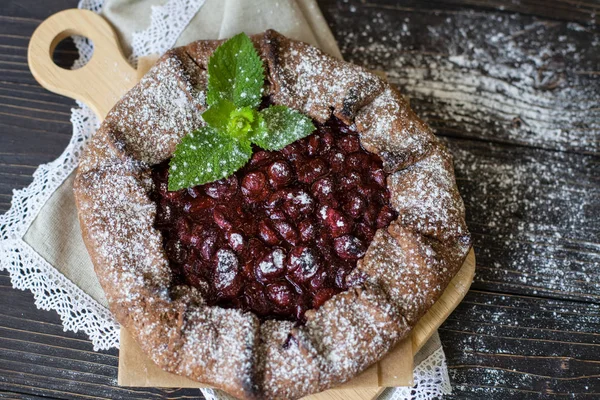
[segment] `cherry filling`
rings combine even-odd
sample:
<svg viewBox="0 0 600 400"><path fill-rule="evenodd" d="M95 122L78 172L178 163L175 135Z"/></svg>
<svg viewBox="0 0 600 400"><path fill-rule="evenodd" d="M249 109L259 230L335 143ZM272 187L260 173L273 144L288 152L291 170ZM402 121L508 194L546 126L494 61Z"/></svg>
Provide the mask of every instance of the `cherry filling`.
<svg viewBox="0 0 600 400"><path fill-rule="evenodd" d="M385 175L380 157L362 149L357 132L337 119L332 119L324 124L318 124L314 134L287 146L281 151L269 152L256 148L249 163L230 177L216 182L174 192L167 192L168 162L155 166L152 172L155 188L152 196L157 205L156 227L163 233L165 249L177 282L199 287L209 304L251 311L263 319L273 318L303 321L305 311L318 307L335 294L347 289L346 277L365 253L377 229L387 226L397 215L390 205Z"/></svg>

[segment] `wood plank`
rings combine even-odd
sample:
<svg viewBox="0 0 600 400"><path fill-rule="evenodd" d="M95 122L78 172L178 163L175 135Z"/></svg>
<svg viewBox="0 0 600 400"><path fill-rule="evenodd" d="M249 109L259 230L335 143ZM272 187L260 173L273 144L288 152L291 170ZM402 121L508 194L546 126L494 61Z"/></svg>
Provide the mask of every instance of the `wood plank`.
<svg viewBox="0 0 600 400"><path fill-rule="evenodd" d="M352 62L386 72L391 82L395 84L408 96L415 111L443 135L531 146L556 150L600 155L600 25L583 26L568 22L536 18L532 16L460 9L437 9L428 2L418 6L397 8L386 2L367 2L368 7L363 7L358 1L345 3L325 2L324 11L340 44L343 55ZM566 2L555 1L550 3L568 5Z"/></svg>
<svg viewBox="0 0 600 400"><path fill-rule="evenodd" d="M44 399L44 397L29 395L28 395L21 393L8 391L0 390L0 399L26 400L39 400Z"/></svg>
<svg viewBox="0 0 600 400"><path fill-rule="evenodd" d="M199 394L198 390L183 390L173 389L165 390L150 388L137 389L116 387L118 350L94 352L91 343L83 333L64 332L57 313L41 311L35 308L33 297L30 292L10 289L10 282L6 272L0 271L0 304L12 306L2 308L0 315L0 399L3 395L1 391L8 392L5 398L10 398L10 392L33 398L38 396L67 399L112 399L116 398L133 399L171 398L175 399L198 398Z"/></svg>
<svg viewBox="0 0 600 400"><path fill-rule="evenodd" d="M600 175L600 158L593 156L559 152L450 138L449 147L455 158L455 168L458 184L467 208L467 223L472 233L478 264L473 288L596 302L600 302Z"/></svg>
<svg viewBox="0 0 600 400"><path fill-rule="evenodd" d="M440 329L440 336L445 348L455 395L450 397L457 399L484 397L494 399L517 398L537 398L541 395L574 398L597 398L600 391L600 362L598 358L600 347L600 305L586 303L518 296L476 291L471 291L453 314Z"/></svg>
<svg viewBox="0 0 600 400"><path fill-rule="evenodd" d="M597 23L600 12L600 5L597 1L573 0L524 0L514 1L492 0L436 0L424 2L417 0L407 0L400 3L393 0L367 0L362 3L367 7L378 7L408 10L422 9L436 11L461 11L474 9L485 11L500 11L510 13L517 12L530 15L566 21L577 21L587 25Z"/></svg>
<svg viewBox="0 0 600 400"><path fill-rule="evenodd" d="M70 122L70 109L76 105L72 100L50 93L39 86L31 74L26 63L28 42L33 31L42 19L53 13L62 9L76 7L77 0L52 0L44 3L44 8L37 5L28 7L21 2L1 2L0 9L0 214L5 212L9 209L12 190L26 187L32 180L31 175L39 164L52 161L63 151L72 134L72 126ZM75 57L72 48L63 48L57 53L55 59L62 65L68 65Z"/></svg>

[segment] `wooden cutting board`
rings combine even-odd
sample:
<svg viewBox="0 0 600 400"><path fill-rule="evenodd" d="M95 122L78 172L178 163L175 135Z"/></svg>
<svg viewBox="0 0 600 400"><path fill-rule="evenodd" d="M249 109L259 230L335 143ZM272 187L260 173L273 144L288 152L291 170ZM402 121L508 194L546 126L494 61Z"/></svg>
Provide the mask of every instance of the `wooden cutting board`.
<svg viewBox="0 0 600 400"><path fill-rule="evenodd" d="M140 73L129 65L123 54L116 34L110 24L100 16L90 11L75 9L60 12L48 18L36 29L29 43L28 62L32 74L41 85L51 91L81 101L91 107L102 120L116 102L139 80ZM471 249L464 264L441 297L421 319L413 330L411 339L403 342L393 352L397 354L403 354L412 367L412 357L425 343L454 309L466 294L473 279L475 268L475 255ZM393 382L394 377L386 376L386 371L394 370L395 365L390 365L389 359L394 359L396 363L398 358L389 357L382 360L374 367L378 373L378 385L366 386L360 382L362 375L342 386L307 398L313 400L361 400L375 398L385 387L385 382ZM59 67L52 60L52 55L57 44L64 39L73 35L80 35L91 39L94 44L94 53L90 61L80 69L70 70ZM135 343L131 343L121 347L121 361L125 352L136 351ZM119 383L123 382L122 375L123 368L119 368ZM134 380L139 386L144 384Z"/></svg>

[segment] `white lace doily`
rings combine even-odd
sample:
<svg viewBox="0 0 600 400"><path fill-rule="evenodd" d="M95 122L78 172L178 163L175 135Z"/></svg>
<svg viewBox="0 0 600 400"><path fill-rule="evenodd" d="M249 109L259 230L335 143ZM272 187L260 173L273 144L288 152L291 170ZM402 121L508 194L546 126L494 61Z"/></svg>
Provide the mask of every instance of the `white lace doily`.
<svg viewBox="0 0 600 400"><path fill-rule="evenodd" d="M95 350L105 350L119 346L119 327L109 311L76 286L45 260L24 241L23 237L48 199L76 168L82 149L98 127L99 121L89 107L77 101L78 107L72 109L73 136L63 153L55 161L40 165L33 175L33 181L26 189L14 190L11 206L7 213L0 216L0 270L8 270L14 288L32 291L37 308L48 310L54 310L59 314L65 331L83 331L91 340ZM133 33L131 63L135 66L139 57L152 54L161 54L174 45L177 39L206 0L168 0L164 5L152 7L150 25L145 31ZM439 398L451 391L443 350L439 348L414 369L415 386L411 388L390 388L382 395L382 399L397 400L413 399L420 400ZM80 56L72 68L79 68L89 61L93 53L93 44L84 37L73 37ZM80 0L79 7L101 13L104 0ZM208 400L228 400L233 398L221 392L209 389L200 389Z"/></svg>
<svg viewBox="0 0 600 400"><path fill-rule="evenodd" d="M379 400L420 400L441 399L443 395L451 393L452 390L446 364L446 360L443 348L440 347L414 368L413 375L415 387L400 387L387 389L381 396Z"/></svg>

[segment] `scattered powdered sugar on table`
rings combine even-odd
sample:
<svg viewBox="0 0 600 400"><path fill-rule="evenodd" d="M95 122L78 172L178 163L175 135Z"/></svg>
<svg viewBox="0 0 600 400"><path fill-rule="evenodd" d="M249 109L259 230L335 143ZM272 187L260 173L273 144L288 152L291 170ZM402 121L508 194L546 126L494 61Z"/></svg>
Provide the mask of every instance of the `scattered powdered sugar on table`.
<svg viewBox="0 0 600 400"><path fill-rule="evenodd" d="M600 90L594 53L600 52L600 32L592 25L562 22L509 13L478 13L471 11L419 11L427 14L427 24L418 23L400 11L383 13L373 9L364 10L371 18L367 24L356 26L350 8L332 16L344 55L353 62L386 72L390 81L409 97L416 112L443 135L481 139L489 142L449 139L450 149L454 155L458 184L466 204L468 224L473 233L478 260L476 287L523 291L528 289L533 294L590 299L598 299L600 256L598 223L600 188L600 169L597 156L600 152ZM515 143L530 147L514 147Z"/></svg>
<svg viewBox="0 0 600 400"><path fill-rule="evenodd" d="M563 23L514 14L481 14L470 11L465 12L432 14L430 24L426 26L414 25L409 18L398 20L389 15L372 13L372 22L359 31L341 15L336 17L343 53L353 61L371 68L386 71L390 81L398 86L409 97L416 112L434 126L448 132L458 131L463 134L548 148L571 149L599 152L600 141L594 139L600 132L600 92L593 80L593 72L599 68L589 61L596 59L588 54L600 51L600 35L597 31L575 23ZM414 47L413 36L419 36L419 48Z"/></svg>
<svg viewBox="0 0 600 400"><path fill-rule="evenodd" d="M494 144L481 144L474 148L464 148L464 142L450 144L455 156L458 178L470 217L469 225L474 233L474 241L481 244L478 248L478 263L477 280L485 284L517 285L520 289L529 288L535 294L559 295L563 297L597 299L600 280L600 247L598 243L598 199L600 195L600 176L597 163L592 156L582 156L565 153L549 153L543 150L515 149L509 154L503 154Z"/></svg>

